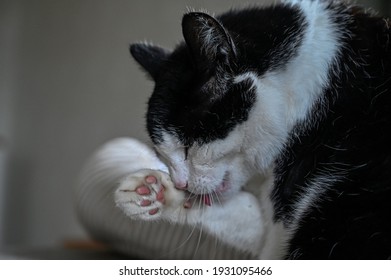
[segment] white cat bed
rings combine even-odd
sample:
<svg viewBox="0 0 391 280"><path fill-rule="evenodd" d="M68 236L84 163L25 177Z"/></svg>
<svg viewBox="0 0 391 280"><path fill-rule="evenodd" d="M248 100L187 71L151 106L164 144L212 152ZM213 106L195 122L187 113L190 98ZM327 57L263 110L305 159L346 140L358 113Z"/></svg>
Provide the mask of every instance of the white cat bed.
<svg viewBox="0 0 391 280"><path fill-rule="evenodd" d="M223 244L215 238L200 230L180 225L171 224L164 222L151 222L135 221L126 217L115 205L113 195L121 179L133 172L137 171L141 167L155 169L164 169L150 148L137 140L129 138L120 138L110 141L93 154L83 169L80 182L76 189L76 200L77 212L83 225L94 239L104 242L114 249L133 257L149 259L247 259L251 257Z"/></svg>

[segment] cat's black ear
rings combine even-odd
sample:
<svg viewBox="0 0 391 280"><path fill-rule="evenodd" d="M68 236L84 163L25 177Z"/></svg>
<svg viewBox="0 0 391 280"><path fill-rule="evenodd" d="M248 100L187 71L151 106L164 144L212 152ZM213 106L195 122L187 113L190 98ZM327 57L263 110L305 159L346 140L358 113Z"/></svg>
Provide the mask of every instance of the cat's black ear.
<svg viewBox="0 0 391 280"><path fill-rule="evenodd" d="M160 70L163 63L168 57L169 53L166 49L156 46L148 44L138 43L140 44L132 44L130 47L130 51L135 60L144 68L151 77L155 80Z"/></svg>
<svg viewBox="0 0 391 280"><path fill-rule="evenodd" d="M228 63L236 57L236 49L233 41L229 33L217 19L207 14L199 12L192 12L184 15L182 22L182 30L185 41L190 50L192 55L199 67L202 64L219 62Z"/></svg>

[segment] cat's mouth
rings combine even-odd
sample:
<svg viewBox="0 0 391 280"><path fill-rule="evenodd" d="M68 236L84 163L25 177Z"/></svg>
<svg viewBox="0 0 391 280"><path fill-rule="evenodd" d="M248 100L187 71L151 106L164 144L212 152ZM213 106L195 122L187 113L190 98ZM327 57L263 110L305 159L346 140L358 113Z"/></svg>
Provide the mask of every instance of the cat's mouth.
<svg viewBox="0 0 391 280"><path fill-rule="evenodd" d="M219 195L215 193L195 194L188 191L185 191L187 195L184 205L185 208L192 208L194 204L202 205L211 206L215 203L215 197Z"/></svg>
<svg viewBox="0 0 391 280"><path fill-rule="evenodd" d="M193 205L195 200L204 205L211 206L215 203L219 203L222 195L230 189L229 186L229 174L230 173L226 172L223 178L221 183L214 190L202 191L201 189L201 193L195 193L188 191L185 192L188 194L185 204L185 208L189 208Z"/></svg>

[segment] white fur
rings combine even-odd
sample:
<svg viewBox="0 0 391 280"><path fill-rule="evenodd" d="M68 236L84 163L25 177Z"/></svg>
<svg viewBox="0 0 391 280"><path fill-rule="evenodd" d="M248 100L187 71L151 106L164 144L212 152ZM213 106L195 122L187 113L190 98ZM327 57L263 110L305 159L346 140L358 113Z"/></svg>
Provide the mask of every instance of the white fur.
<svg viewBox="0 0 391 280"><path fill-rule="evenodd" d="M269 172L276 157L284 147L288 140L289 134L297 123L305 120L314 104L321 96L323 90L328 84L328 74L330 67L337 58L340 46L339 42L343 33L331 21L329 12L325 10L326 1L286 1L289 5L298 5L305 16L308 26L297 56L290 60L285 67L267 73L260 77L251 71L236 77L234 82L239 83L250 79L257 92L257 100L249 115L249 119L244 123L239 125L223 140L217 140L207 144L189 147L187 159L184 148L175 136L164 132L162 143L156 147L168 166L173 183L169 183L166 175L148 171L131 175L123 181L116 194L116 202L130 218L137 214L139 218L143 218L134 206L140 198L128 194L141 184L145 184L144 177L150 174L156 175L174 195L166 204L153 204L162 211L154 217L176 222L200 225L226 242L239 248L247 250L262 258L277 258L283 256L283 248L291 232L282 225L273 223L273 207L269 197L274 181L273 175ZM181 193L174 186L187 187L191 192L199 194L216 192L221 186L223 181L229 186L229 199L225 199L209 207L194 207L190 209L184 209L180 207ZM327 176L309 183L308 191L296 205L298 210L295 220L296 226L305 213L314 203L321 185L334 183ZM261 194L251 195L240 188L255 174L264 174L266 181L257 188L263 190Z"/></svg>
<svg viewBox="0 0 391 280"><path fill-rule="evenodd" d="M256 255L259 251L265 227L261 226L267 221L262 217L262 213L257 199L249 193L242 192L224 203L215 203L212 208L201 205L194 205L190 210L183 207L185 199L184 192L175 188L167 173L155 170L143 169L128 175L123 179L115 193L115 201L117 206L121 208L126 215L133 219L152 220L157 220L161 219L173 223L187 224L201 227L219 237L229 244L233 245L239 249ZM151 195L137 195L136 188L140 186L148 186L151 191ZM156 196L162 184L166 190L164 192L165 198L165 203L158 202ZM150 184L146 183L145 178L152 175L158 179L158 184ZM141 201L146 200L152 201L151 205L145 206L141 206ZM150 216L149 211L159 209L156 214ZM260 236L256 240L254 236ZM252 223L251 227L247 226Z"/></svg>
<svg viewBox="0 0 391 280"><path fill-rule="evenodd" d="M258 102L252 111L252 115L247 125L251 131L247 147L255 147L256 151L251 151L249 155L255 157L254 164L261 170L269 167L271 163L286 143L289 133L297 123L304 120L308 115L314 103L321 97L323 90L329 83L328 74L330 67L335 61L338 55L341 32L337 29L331 21L329 12L324 10L325 1L292 1L292 4L300 5L308 23L308 30L306 30L303 42L298 51L298 55L289 62L285 68L270 72L261 77L257 77L254 73L249 72L235 78L238 83L246 79L252 80L257 89L258 95Z"/></svg>

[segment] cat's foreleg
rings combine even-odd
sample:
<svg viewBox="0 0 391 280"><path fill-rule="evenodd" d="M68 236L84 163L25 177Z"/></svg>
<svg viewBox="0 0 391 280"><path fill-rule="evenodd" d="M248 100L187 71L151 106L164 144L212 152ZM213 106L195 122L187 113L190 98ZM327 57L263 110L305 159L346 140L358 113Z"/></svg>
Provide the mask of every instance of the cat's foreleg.
<svg viewBox="0 0 391 280"><path fill-rule="evenodd" d="M197 199L198 203L193 201L193 205L187 201L187 196L184 191L176 189L168 174L157 170L143 169L128 175L121 183L115 193L115 197L116 205L120 207L126 215L133 219L152 220L164 220L175 223L187 224L199 227L214 235L224 242L241 250L250 252L254 254L258 254L261 246L264 229L263 224L263 219L259 203L255 197L249 193L245 192L240 192L229 199L217 202L210 206L203 203L201 199Z"/></svg>
<svg viewBox="0 0 391 280"><path fill-rule="evenodd" d="M211 206L200 207L193 212L189 211L189 219L194 219L193 223L198 223L199 226L218 237L223 241L236 248L251 253L255 256L260 252L262 246L264 233L265 231L263 217L258 200L251 194L240 190L235 196L220 203L216 203Z"/></svg>

